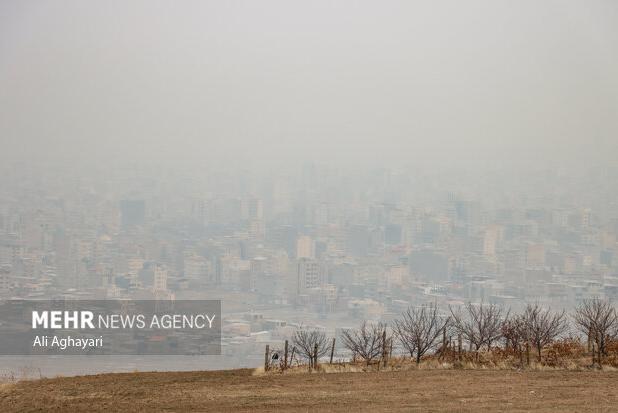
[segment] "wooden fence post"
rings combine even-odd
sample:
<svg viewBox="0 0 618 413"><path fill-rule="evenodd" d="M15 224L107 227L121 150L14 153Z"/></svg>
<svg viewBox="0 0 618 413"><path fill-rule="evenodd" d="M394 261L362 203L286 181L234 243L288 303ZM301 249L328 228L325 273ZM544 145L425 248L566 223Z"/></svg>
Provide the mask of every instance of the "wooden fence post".
<svg viewBox="0 0 618 413"><path fill-rule="evenodd" d="M335 342L336 338L333 338L331 347L330 358L329 364L332 364L333 360L335 346Z"/></svg>
<svg viewBox="0 0 618 413"><path fill-rule="evenodd" d="M314 345L313 362L313 366L316 370L317 368L318 350L318 343L315 343Z"/></svg>
<svg viewBox="0 0 618 413"><path fill-rule="evenodd" d="M264 368L265 372L269 370L269 346L267 343L265 350Z"/></svg>
<svg viewBox="0 0 618 413"><path fill-rule="evenodd" d="M284 370L287 369L288 365L288 340L285 340L284 351L284 361L283 368Z"/></svg>
<svg viewBox="0 0 618 413"><path fill-rule="evenodd" d="M529 342L526 342L526 360L528 367L530 364L530 346Z"/></svg>
<svg viewBox="0 0 618 413"><path fill-rule="evenodd" d="M387 349L386 344L387 346L386 339L386 330L384 330L383 333L382 339L383 343L382 344L383 348L382 350L383 362L383 366L386 367L387 365Z"/></svg>

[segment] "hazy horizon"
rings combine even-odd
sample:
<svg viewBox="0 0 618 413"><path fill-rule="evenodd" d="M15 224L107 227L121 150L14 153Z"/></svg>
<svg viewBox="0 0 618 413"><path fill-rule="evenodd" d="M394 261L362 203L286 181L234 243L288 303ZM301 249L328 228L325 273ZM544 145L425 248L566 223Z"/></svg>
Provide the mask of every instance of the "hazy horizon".
<svg viewBox="0 0 618 413"><path fill-rule="evenodd" d="M3 161L33 162L74 160L96 164L131 161L243 164L293 163L315 161L336 165L356 164L395 165L418 162L431 165L480 164L612 165L618 145L618 6L612 1L551 1L337 2L243 1L163 2L4 1L0 6L0 151Z"/></svg>

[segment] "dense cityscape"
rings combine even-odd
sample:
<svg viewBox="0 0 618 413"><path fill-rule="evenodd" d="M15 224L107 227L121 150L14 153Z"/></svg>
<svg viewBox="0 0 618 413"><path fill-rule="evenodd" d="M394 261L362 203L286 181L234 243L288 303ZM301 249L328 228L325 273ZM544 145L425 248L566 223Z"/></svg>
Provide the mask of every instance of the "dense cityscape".
<svg viewBox="0 0 618 413"><path fill-rule="evenodd" d="M242 169L154 165L122 166L107 169L85 168L77 173L69 167L51 166L23 169L16 165L4 166L0 179L0 294L3 299L221 299L223 312L222 355L211 367L258 366L266 342L276 347L300 326L322 329L333 335L364 320L390 322L408 308L434 302L445 308L466 303L492 303L518 311L528 302L557 310L569 310L586 298L618 299L617 241L618 229L618 194L615 189L618 170L611 168L525 170L405 167L401 168L334 168L311 162L293 167Z"/></svg>

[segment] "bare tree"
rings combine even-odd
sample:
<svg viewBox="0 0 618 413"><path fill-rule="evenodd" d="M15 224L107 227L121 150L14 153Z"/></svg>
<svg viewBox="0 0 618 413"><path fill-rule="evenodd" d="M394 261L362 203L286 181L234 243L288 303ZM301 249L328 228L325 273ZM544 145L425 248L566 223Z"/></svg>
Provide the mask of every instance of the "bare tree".
<svg viewBox="0 0 618 413"><path fill-rule="evenodd" d="M426 352L435 347L436 341L443 333L449 322L449 318L440 317L437 304L416 308L409 308L404 312L401 320L395 320L394 327L395 335L403 346L416 361L418 365L421 358Z"/></svg>
<svg viewBox="0 0 618 413"><path fill-rule="evenodd" d="M520 348L524 340L523 336L524 332L523 323L520 316L512 316L508 319L503 321L501 329L501 334L504 340L505 345L505 349L511 349L516 350Z"/></svg>
<svg viewBox="0 0 618 413"><path fill-rule="evenodd" d="M528 336L527 331L523 317L520 315L516 315L504 320L502 324L502 335L505 340L505 349L512 348L519 357L521 363L523 364L523 357L525 344L528 340Z"/></svg>
<svg viewBox="0 0 618 413"><path fill-rule="evenodd" d="M615 309L609 301L596 299L584 300L581 305L577 308L573 316L574 320L580 331L589 336L595 342L598 352L598 360L600 365L602 356L607 355L607 351L606 346L609 340L618 336L618 315Z"/></svg>
<svg viewBox="0 0 618 413"><path fill-rule="evenodd" d="M529 342L536 347L538 360L541 361L541 356L542 348L554 341L559 336L567 331L568 327L565 312L556 313L552 313L550 309L543 309L537 304L528 304L523 314L518 317L523 323L525 340Z"/></svg>
<svg viewBox="0 0 618 413"><path fill-rule="evenodd" d="M415 359L415 357L417 346L417 342L414 338L410 331L412 326L407 325L406 326L407 322L404 317L404 320L396 320L393 326L394 334L397 339L401 344L405 350L409 353L411 359Z"/></svg>
<svg viewBox="0 0 618 413"><path fill-rule="evenodd" d="M383 323L372 324L364 321L358 329L350 329L342 331L342 342L343 346L352 352L355 357L359 356L369 365L373 360L378 359L383 355L385 331L387 326Z"/></svg>
<svg viewBox="0 0 618 413"><path fill-rule="evenodd" d="M302 328L294 332L292 340L297 352L300 356L308 361L309 369L316 367L318 358L327 354L328 350L327 340L325 334L317 330L308 330Z"/></svg>
<svg viewBox="0 0 618 413"><path fill-rule="evenodd" d="M469 302L464 308L464 314L460 311L455 311L450 308L452 322L456 330L460 334L467 340L478 355L478 351L485 345L489 350L492 344L502 336L502 327L503 319L508 319L508 313L503 316L504 310L499 306L492 304L484 304L476 305Z"/></svg>

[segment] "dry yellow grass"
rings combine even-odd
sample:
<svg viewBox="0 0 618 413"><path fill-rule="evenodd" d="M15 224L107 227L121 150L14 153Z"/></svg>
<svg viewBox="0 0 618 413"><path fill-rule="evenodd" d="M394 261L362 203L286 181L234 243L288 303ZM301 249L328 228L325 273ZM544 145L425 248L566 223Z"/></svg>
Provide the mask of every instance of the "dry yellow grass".
<svg viewBox="0 0 618 413"><path fill-rule="evenodd" d="M575 412L588 411L601 412L618 411L618 371L574 371L442 370L412 370L357 373L270 374L266 375L254 375L252 369L214 372L197 372L106 374L92 376L60 378L18 382L0 387L0 412L43 411L69 411L73 412L126 411L138 412L163 411L363 411L546 411Z"/></svg>

